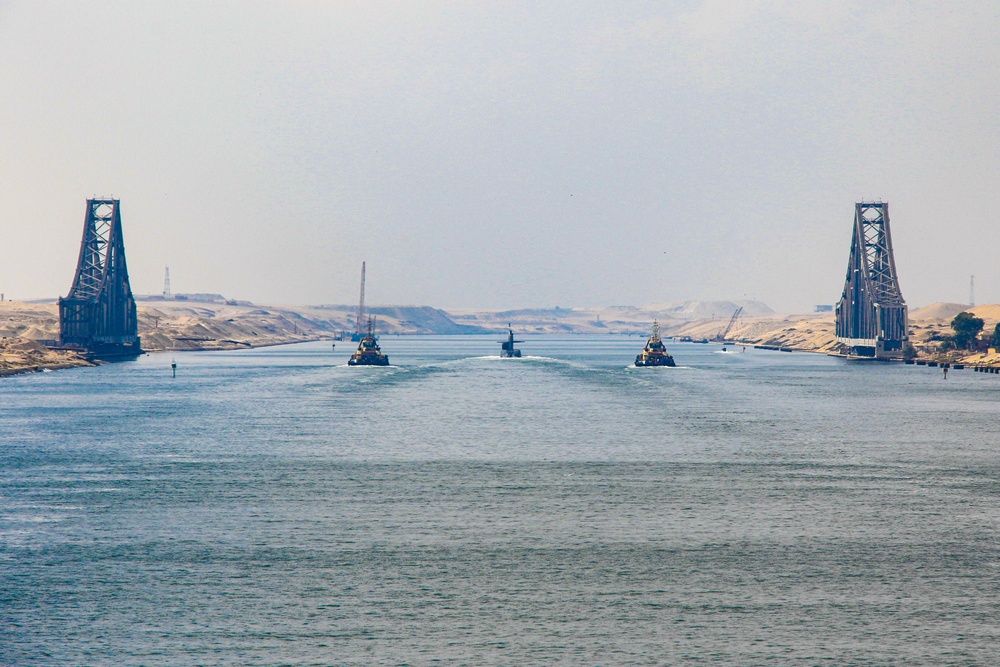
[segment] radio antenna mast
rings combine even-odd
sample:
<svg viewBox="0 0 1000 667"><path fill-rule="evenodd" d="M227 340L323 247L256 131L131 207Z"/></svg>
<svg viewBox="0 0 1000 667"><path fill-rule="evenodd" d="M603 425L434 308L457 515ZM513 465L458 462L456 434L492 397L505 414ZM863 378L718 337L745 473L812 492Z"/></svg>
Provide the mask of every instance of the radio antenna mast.
<svg viewBox="0 0 1000 667"><path fill-rule="evenodd" d="M163 292L163 298L167 299L171 298L171 291L170 278L169 267L165 267L165 272Z"/></svg>

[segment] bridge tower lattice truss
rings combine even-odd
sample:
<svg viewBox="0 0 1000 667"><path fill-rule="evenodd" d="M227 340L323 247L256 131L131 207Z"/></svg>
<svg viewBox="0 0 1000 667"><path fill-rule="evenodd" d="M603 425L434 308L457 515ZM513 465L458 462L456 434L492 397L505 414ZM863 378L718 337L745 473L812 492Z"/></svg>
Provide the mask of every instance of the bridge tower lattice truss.
<svg viewBox="0 0 1000 667"><path fill-rule="evenodd" d="M83 235L77 270L69 294L59 300L60 338L63 345L84 348L93 355L140 353L140 341L138 336L136 304L131 290L127 269L120 211L120 201L116 199L89 199L87 203Z"/></svg>
<svg viewBox="0 0 1000 667"><path fill-rule="evenodd" d="M900 355L907 340L907 307L901 293L894 261L889 220L888 203L884 202L857 203L849 262L843 294L836 308L836 335L839 342L850 348L852 354L876 357L892 357Z"/></svg>

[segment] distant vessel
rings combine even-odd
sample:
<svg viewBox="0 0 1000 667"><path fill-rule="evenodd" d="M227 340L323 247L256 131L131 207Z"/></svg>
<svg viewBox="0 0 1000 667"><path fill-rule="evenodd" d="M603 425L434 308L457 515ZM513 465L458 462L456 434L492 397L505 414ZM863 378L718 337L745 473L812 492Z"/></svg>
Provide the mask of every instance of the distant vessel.
<svg viewBox="0 0 1000 667"><path fill-rule="evenodd" d="M382 353L373 332L373 321L370 316L368 319L367 334L361 338L357 351L352 356L348 361L348 366L389 366L389 357Z"/></svg>
<svg viewBox="0 0 1000 667"><path fill-rule="evenodd" d="M523 342L514 339L514 335L509 323L508 328L508 337L506 341L501 341L501 347L500 358L521 358L521 351L515 348L513 344Z"/></svg>
<svg viewBox="0 0 1000 667"><path fill-rule="evenodd" d="M675 367L676 365L671 355L667 353L665 347L660 338L658 322L654 320L652 336L647 341L642 353L636 356L635 366L639 367L654 366L662 366Z"/></svg>

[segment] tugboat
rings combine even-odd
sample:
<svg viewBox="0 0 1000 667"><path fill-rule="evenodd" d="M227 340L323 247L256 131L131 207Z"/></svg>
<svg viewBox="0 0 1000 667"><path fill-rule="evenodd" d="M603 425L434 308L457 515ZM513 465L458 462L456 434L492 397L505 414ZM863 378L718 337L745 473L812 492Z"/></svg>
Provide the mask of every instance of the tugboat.
<svg viewBox="0 0 1000 667"><path fill-rule="evenodd" d="M665 347L660 338L658 322L654 320L652 336L648 340L642 353L636 356L635 366L639 367L656 366L660 366L675 367L676 365L672 356L666 352Z"/></svg>
<svg viewBox="0 0 1000 667"><path fill-rule="evenodd" d="M373 332L373 320L369 316L368 321L367 334L361 339L357 350L348 361L348 366L389 366L389 360L388 356L382 353Z"/></svg>
<svg viewBox="0 0 1000 667"><path fill-rule="evenodd" d="M516 341L510 325L508 323L508 337L506 341L500 341L501 347L500 358L521 358L521 350L515 349L514 344L519 343L524 341Z"/></svg>

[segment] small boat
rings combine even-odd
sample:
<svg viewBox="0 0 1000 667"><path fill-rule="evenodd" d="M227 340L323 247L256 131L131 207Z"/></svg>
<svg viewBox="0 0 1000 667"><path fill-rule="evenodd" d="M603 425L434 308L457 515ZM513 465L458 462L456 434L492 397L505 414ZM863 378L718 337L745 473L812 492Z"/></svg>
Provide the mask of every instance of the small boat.
<svg viewBox="0 0 1000 667"><path fill-rule="evenodd" d="M510 323L508 326L508 337L506 341L499 341L501 344L500 358L521 358L521 350L515 349L514 344L517 343L524 342L515 340Z"/></svg>
<svg viewBox="0 0 1000 667"><path fill-rule="evenodd" d="M672 356L667 353L665 347L660 338L658 322L654 320L652 336L647 341L642 353L636 356L635 366L639 367L656 366L660 366L675 367L676 365Z"/></svg>
<svg viewBox="0 0 1000 667"><path fill-rule="evenodd" d="M390 366L388 356L382 353L375 336L373 332L373 320L369 316L367 334L361 338L357 351L352 356L348 361L348 366Z"/></svg>

